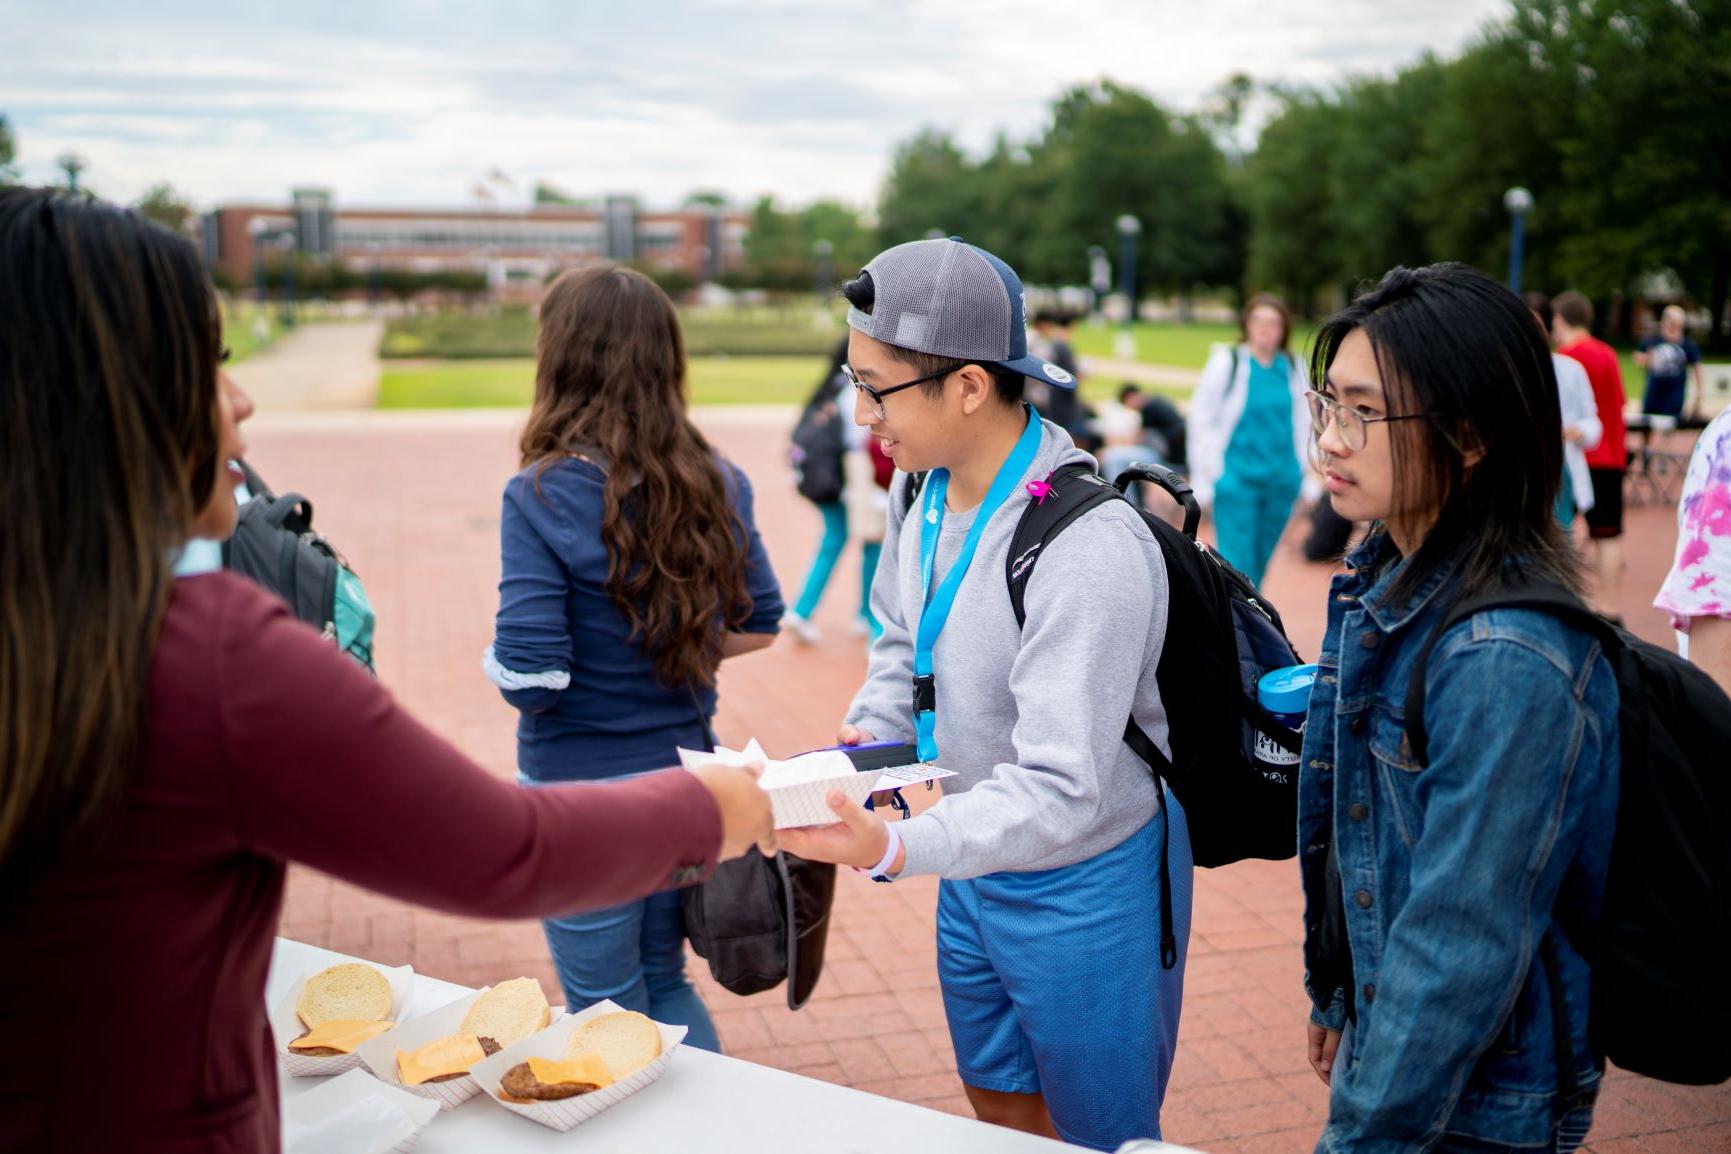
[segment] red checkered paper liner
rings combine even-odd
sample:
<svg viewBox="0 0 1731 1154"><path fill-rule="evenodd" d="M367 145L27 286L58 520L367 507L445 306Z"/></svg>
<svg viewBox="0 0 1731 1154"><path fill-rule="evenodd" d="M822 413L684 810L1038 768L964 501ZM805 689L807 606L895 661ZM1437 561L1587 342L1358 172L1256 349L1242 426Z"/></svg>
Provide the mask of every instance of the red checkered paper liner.
<svg viewBox="0 0 1731 1154"><path fill-rule="evenodd" d="M299 978L272 1011L270 1017L278 1053L284 1068L295 1077L321 1077L339 1075L362 1065L358 1050L347 1055L316 1056L297 1053L288 1049L288 1044L303 1035L307 1028L294 1009L309 978L320 971L310 970ZM374 966L386 978L391 990L392 1002L389 1019L400 1023L414 986L413 966L392 967ZM395 1034L394 1028L379 1037L389 1037Z"/></svg>
<svg viewBox="0 0 1731 1154"><path fill-rule="evenodd" d="M588 1021L605 1014L622 1012L622 1007L605 1000L577 1014L568 1016L541 1032L480 1062L470 1071L485 1092L503 1108L559 1131L568 1131L658 1081L688 1031L686 1027L656 1023L661 1035L661 1054L644 1068L604 1089L561 1100L523 1104L501 1099L500 1083L507 1070L533 1056L560 1061L571 1033Z"/></svg>
<svg viewBox="0 0 1731 1154"><path fill-rule="evenodd" d="M393 1031L364 1043L357 1051L365 1064L380 1081L409 1093L439 1101L443 1110L453 1109L475 1095L481 1089L472 1069L467 1075L445 1081L406 1086L401 1083L396 1059L397 1051L411 1052L432 1041L458 1033L461 1022L477 999L492 987L484 987L436 1010L401 1024ZM555 1027L560 1019L560 1007L552 1008L552 1021Z"/></svg>

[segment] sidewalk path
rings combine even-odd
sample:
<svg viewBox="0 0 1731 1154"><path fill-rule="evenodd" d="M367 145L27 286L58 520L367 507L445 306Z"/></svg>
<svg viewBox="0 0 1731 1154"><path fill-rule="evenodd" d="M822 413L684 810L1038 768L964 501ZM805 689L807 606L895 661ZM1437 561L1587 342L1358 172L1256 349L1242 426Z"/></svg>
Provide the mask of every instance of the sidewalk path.
<svg viewBox="0 0 1731 1154"><path fill-rule="evenodd" d="M380 372L377 350L383 331L383 321L367 320L341 323L319 322L301 324L268 348L228 370L231 376L248 392L260 412L271 413L315 409L370 410L376 401Z"/></svg>
<svg viewBox="0 0 1731 1154"><path fill-rule="evenodd" d="M306 492L317 505L319 526L349 555L377 605L380 677L417 716L503 779L514 771L514 714L483 679L479 666L496 606L498 508L503 481L515 470L515 435L522 413L278 415L265 405L248 430L254 464L274 483ZM1309 1152L1326 1113L1326 1092L1304 1062L1300 895L1292 863L1244 863L1198 874L1180 1046L1164 1117L1166 1138L1216 1152ZM954 1068L935 972L932 878L876 886L845 870L840 875L828 965L813 1002L797 1014L787 1011L780 990L742 999L721 991L693 966L728 1051L743 1058L962 1114L969 1114ZM460 919L384 899L296 866L292 868L281 929L287 936L472 985L533 975L554 995L557 987L537 922ZM736 743L755 735L774 753L826 745L864 670L863 645L847 631L857 592L857 553L850 549L816 618L824 639L805 648L784 637L770 650L728 663L722 675L721 739ZM698 418L717 446L745 468L755 485L758 523L785 589L797 587L821 531L816 510L793 494L782 453L792 410L711 408ZM1616 1074L1604 1094L1591 1148L1598 1153L1731 1151L1731 1095L1725 1088L1687 1089ZM1669 564L1675 529L1669 509L1631 509L1627 617L1645 636L1666 638L1664 619L1644 604ZM1271 567L1267 592L1282 609L1302 654L1316 653L1329 570L1301 562L1290 541ZM921 808L937 796L920 790L914 799ZM882 1135L874 1148L893 1148L894 1135Z"/></svg>

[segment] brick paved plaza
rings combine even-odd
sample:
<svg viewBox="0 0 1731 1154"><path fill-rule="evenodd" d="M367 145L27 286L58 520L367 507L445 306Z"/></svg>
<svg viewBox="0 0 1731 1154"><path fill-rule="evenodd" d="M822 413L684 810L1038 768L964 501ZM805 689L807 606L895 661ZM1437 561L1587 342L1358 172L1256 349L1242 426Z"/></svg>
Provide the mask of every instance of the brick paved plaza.
<svg viewBox="0 0 1731 1154"><path fill-rule="evenodd" d="M318 526L339 544L365 580L379 612L378 663L381 678L417 716L502 778L514 774L514 716L478 669L496 608L498 495L515 462L516 413L271 415L268 411L248 427L252 461L277 488L302 490L315 501ZM1179 1054L1164 1116L1167 1139L1212 1151L1310 1151L1326 1112L1326 1091L1305 1064L1297 871L1289 863L1247 863L1199 874ZM797 1015L786 1010L781 991L741 999L719 990L694 966L728 1052L742 1058L962 1114L970 1114L954 1072L935 975L932 878L875 886L843 870L826 974L811 1004ZM389 901L300 868L291 871L282 934L468 985L528 974L557 989L537 922L453 918ZM857 593L857 559L851 549L816 619L826 632L822 644L804 649L784 636L770 651L731 662L724 671L718 733L725 742L756 736L775 755L827 744L864 668L863 643L846 629ZM1614 1073L1601 1101L1590 1149L1599 1153L1731 1151L1731 1086L1694 1090ZM704 411L699 421L721 449L744 467L756 485L758 524L790 598L819 532L816 511L793 494L781 457L792 415L782 409ZM1670 631L1648 603L1670 561L1674 532L1671 509L1632 508L1625 616L1644 636L1663 641ZM1320 639L1327 569L1303 564L1289 543L1271 567L1266 590L1283 611L1302 654L1313 657Z"/></svg>

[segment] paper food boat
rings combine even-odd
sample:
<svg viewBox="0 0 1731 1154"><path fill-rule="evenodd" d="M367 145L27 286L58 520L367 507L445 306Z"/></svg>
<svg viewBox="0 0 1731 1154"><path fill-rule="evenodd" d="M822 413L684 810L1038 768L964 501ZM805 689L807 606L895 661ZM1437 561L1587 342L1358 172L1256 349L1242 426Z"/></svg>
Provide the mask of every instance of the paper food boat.
<svg viewBox="0 0 1731 1154"><path fill-rule="evenodd" d="M489 990L489 985L429 1013L403 1023L394 1030L364 1043L357 1051L365 1064L381 1082L417 1096L438 1101L444 1111L460 1105L479 1092L480 1087L473 1072L450 1080L406 1086L401 1083L396 1057L398 1051L412 1051L434 1040L458 1033L462 1021L477 999ZM552 1007L549 1030L557 1025L563 1014L563 1007Z"/></svg>
<svg viewBox="0 0 1731 1154"><path fill-rule="evenodd" d="M503 1108L559 1131L567 1131L631 1096L658 1080L687 1033L687 1027L656 1023L661 1035L661 1055L626 1079L600 1090L561 1100L525 1104L501 1098L500 1083L507 1070L531 1057L559 1060L572 1032L589 1020L605 1014L622 1012L622 1007L606 1000L574 1015L566 1016L549 1028L478 1063L470 1073L484 1091Z"/></svg>
<svg viewBox="0 0 1731 1154"><path fill-rule="evenodd" d="M899 788L915 783L954 775L935 766L910 766L888 773L876 770L858 771L845 753L835 749L814 751L781 762L768 758L754 738L743 751L718 747L713 753L679 749L681 764L689 769L711 764L744 765L762 762L764 769L759 783L771 799L775 829L834 824L838 819L826 800L832 791L838 791L859 805L880 788Z"/></svg>
<svg viewBox="0 0 1731 1154"><path fill-rule="evenodd" d="M354 1068L306 1093L282 1102L285 1154L330 1150L332 1141L342 1141L342 1151L358 1154L410 1154L423 1128L440 1112L438 1103L382 1083L364 1070Z"/></svg>
<svg viewBox="0 0 1731 1154"><path fill-rule="evenodd" d="M296 1053L288 1049L288 1044L303 1035L308 1029L298 1016L295 1008L309 978L320 971L310 970L299 978L272 1011L270 1018L278 1053L286 1070L295 1077L322 1077L342 1074L361 1065L359 1049L350 1054L322 1057ZM392 999L390 1021L400 1023L413 988L414 974L412 966L391 967L375 966L385 977L390 986ZM394 1029L378 1037L387 1039L395 1034Z"/></svg>

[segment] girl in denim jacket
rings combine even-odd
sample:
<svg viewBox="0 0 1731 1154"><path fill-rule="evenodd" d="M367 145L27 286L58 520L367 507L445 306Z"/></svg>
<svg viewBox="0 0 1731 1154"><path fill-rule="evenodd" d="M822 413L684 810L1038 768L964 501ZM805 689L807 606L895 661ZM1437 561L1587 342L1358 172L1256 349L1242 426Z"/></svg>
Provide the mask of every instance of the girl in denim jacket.
<svg viewBox="0 0 1731 1154"><path fill-rule="evenodd" d="M1428 760L1414 758L1404 715L1407 686L1428 639L1458 600L1522 578L1579 586L1572 558L1552 513L1564 467L1557 385L1546 340L1521 301L1484 274L1459 264L1397 270L1320 328L1312 358L1314 428L1326 489L1341 515L1378 526L1331 587L1327 630L1302 753L1299 831L1305 890L1311 1064L1331 1087L1330 1116L1319 1151L1575 1149L1587 1133L1602 1067L1588 1044L1589 948L1603 889L1615 814L1618 766L1617 687L1596 642L1543 612L1484 610L1443 633L1424 667Z"/></svg>

